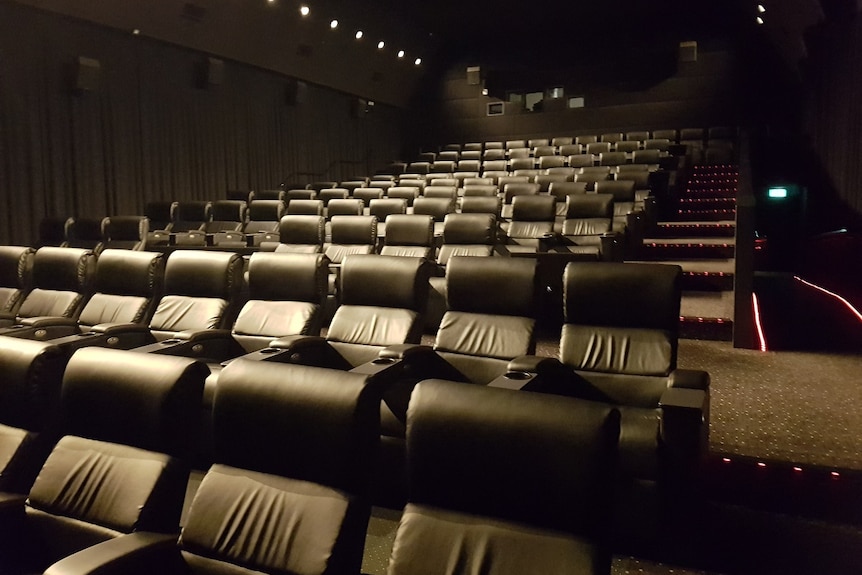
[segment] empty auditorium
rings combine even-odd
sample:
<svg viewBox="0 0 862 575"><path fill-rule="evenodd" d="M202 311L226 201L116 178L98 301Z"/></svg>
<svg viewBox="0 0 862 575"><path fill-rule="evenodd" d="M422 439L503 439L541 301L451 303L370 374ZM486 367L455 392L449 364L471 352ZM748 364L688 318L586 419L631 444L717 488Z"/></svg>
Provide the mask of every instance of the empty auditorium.
<svg viewBox="0 0 862 575"><path fill-rule="evenodd" d="M0 0L0 560L0 575L770 575L862 575L862 0L553 0L536 4L496 0L149 0Z"/></svg>

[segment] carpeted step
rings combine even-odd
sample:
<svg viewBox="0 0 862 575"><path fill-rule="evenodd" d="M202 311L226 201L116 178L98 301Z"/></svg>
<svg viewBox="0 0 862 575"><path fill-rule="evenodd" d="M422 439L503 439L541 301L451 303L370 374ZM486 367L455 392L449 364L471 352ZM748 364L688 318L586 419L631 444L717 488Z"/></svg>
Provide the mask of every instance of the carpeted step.
<svg viewBox="0 0 862 575"><path fill-rule="evenodd" d="M735 220L736 212L736 208L704 209L697 209L686 207L678 208L674 216L675 221L681 221L704 220L708 221Z"/></svg>
<svg viewBox="0 0 862 575"><path fill-rule="evenodd" d="M734 258L735 246L734 241L716 241L712 238L684 238L676 239L668 238L666 239L644 239L643 247L639 255L639 259L652 261L686 259L708 259L712 258L721 259Z"/></svg>
<svg viewBox="0 0 862 575"><path fill-rule="evenodd" d="M710 222L661 222L657 224L650 234L656 238L705 237L729 237L731 238L735 236L735 224L731 222Z"/></svg>

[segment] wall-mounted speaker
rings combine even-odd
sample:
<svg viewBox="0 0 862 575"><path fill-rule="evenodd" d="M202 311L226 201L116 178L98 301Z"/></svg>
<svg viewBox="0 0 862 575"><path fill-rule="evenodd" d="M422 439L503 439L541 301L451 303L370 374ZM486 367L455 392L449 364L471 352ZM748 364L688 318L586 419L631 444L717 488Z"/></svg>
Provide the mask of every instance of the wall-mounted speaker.
<svg viewBox="0 0 862 575"><path fill-rule="evenodd" d="M467 85L479 85L481 82L481 68L478 66L474 66L472 67L467 67L466 71Z"/></svg>
<svg viewBox="0 0 862 575"><path fill-rule="evenodd" d="M288 105L292 106L303 105L306 101L308 88L306 83L295 79L292 79L287 82L285 90L285 100Z"/></svg>
<svg viewBox="0 0 862 575"><path fill-rule="evenodd" d="M697 41L685 41L679 43L679 62L697 62Z"/></svg>
<svg viewBox="0 0 862 575"><path fill-rule="evenodd" d="M73 83L74 90L81 92L86 92L95 91L98 87L100 75L100 62L95 59L79 56L74 66Z"/></svg>

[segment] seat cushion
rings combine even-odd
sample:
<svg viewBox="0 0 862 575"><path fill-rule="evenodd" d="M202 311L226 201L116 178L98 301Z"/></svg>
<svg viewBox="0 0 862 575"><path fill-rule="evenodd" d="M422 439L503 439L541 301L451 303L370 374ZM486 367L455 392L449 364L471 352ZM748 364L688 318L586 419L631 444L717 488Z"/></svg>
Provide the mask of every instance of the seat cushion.
<svg viewBox="0 0 862 575"><path fill-rule="evenodd" d="M145 297L125 296L97 293L89 301L82 312L78 322L82 325L92 326L104 323L139 323L143 321L150 299Z"/></svg>
<svg viewBox="0 0 862 575"><path fill-rule="evenodd" d="M244 470L216 464L207 472L195 496L181 538L185 560L193 566L210 566L205 572L213 572L214 560L227 562L259 572L285 574L320 574L340 571L331 568L339 561L344 542L343 531L355 527L356 521L352 499L338 490L308 482Z"/></svg>
<svg viewBox="0 0 862 575"><path fill-rule="evenodd" d="M187 330L214 329L220 327L227 305L227 301L217 298L206 298L169 295L162 298L150 323L151 329L155 331L177 332Z"/></svg>
<svg viewBox="0 0 862 575"><path fill-rule="evenodd" d="M78 311L83 299L81 294L70 291L62 291L37 288L31 291L20 307L18 313L18 317L73 317Z"/></svg>
<svg viewBox="0 0 862 575"><path fill-rule="evenodd" d="M502 359L509 359L532 352L534 345L533 337L535 321L527 317L478 314L464 312L448 311L443 317L436 341L435 349L439 351Z"/></svg>
<svg viewBox="0 0 862 575"><path fill-rule="evenodd" d="M451 512L408 503L405 508L394 544L388 574L393 575L428 575L474 573L486 575L522 575L526 573L540 573L544 575L559 575L605 573L609 567L606 557L593 545L570 535L509 522Z"/></svg>
<svg viewBox="0 0 862 575"><path fill-rule="evenodd" d="M274 338L289 335L303 335L310 334L310 328L314 318L320 311L320 306L313 303L293 301L267 301L251 300L244 305L234 324L233 330L235 335L270 336Z"/></svg>
<svg viewBox="0 0 862 575"><path fill-rule="evenodd" d="M342 305L336 310L327 333L327 340L355 344L382 346L392 345L410 342L417 330L421 315L417 312L405 309L370 306L362 306Z"/></svg>
<svg viewBox="0 0 862 575"><path fill-rule="evenodd" d="M588 326L567 324L563 326L560 346L561 360L567 365L579 370L653 376L667 375L671 369L673 358L673 351L669 335L661 330Z"/></svg>

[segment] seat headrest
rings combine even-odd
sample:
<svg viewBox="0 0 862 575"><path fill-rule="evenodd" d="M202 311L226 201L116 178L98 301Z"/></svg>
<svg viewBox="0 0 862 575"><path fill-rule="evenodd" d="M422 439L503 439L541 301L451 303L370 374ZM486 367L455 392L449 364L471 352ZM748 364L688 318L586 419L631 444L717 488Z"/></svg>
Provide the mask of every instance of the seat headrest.
<svg viewBox="0 0 862 575"><path fill-rule="evenodd" d="M98 241L102 239L102 219L86 218L76 218L67 231L69 241Z"/></svg>
<svg viewBox="0 0 862 575"><path fill-rule="evenodd" d="M461 211L462 214L473 213L483 213L492 214L495 218L499 216L501 212L502 202L500 198L495 196L491 197L481 196L466 196L462 198Z"/></svg>
<svg viewBox="0 0 862 575"><path fill-rule="evenodd" d="M562 397L437 380L426 380L417 385L411 396L407 418L408 471L411 488L410 501L417 504L496 518L576 534L592 534L607 512L618 443L620 414L614 406Z"/></svg>
<svg viewBox="0 0 862 575"><path fill-rule="evenodd" d="M33 248L22 246L0 246L0 286L5 287L12 287L25 288L30 284L33 260L35 252Z"/></svg>
<svg viewBox="0 0 862 575"><path fill-rule="evenodd" d="M522 195L535 195L539 193L540 186L537 184L525 181L523 182L512 182L506 183L503 187L505 199L505 203L512 203L513 198Z"/></svg>
<svg viewBox="0 0 862 575"><path fill-rule="evenodd" d="M279 225L279 229L280 243L287 244L315 244L323 246L325 236L325 217L321 215L286 215L281 218Z"/></svg>
<svg viewBox="0 0 862 575"><path fill-rule="evenodd" d="M240 200L221 200L212 203L212 221L219 221L244 222L247 208L247 203Z"/></svg>
<svg viewBox="0 0 862 575"><path fill-rule="evenodd" d="M330 200L327 206L328 215L331 218L337 215L343 215L347 216L352 215L362 215L364 203L361 199L355 198L347 198L343 199L334 199Z"/></svg>
<svg viewBox="0 0 862 575"><path fill-rule="evenodd" d="M370 215L375 216L381 221L385 220L389 215L396 214L406 214L408 202L405 198L381 198L379 199L372 199L369 204L369 209Z"/></svg>
<svg viewBox="0 0 862 575"><path fill-rule="evenodd" d="M285 206L284 202L280 200L275 199L273 200L254 200L248 204L248 217L250 221L271 221L276 222L280 220L284 212Z"/></svg>
<svg viewBox="0 0 862 575"><path fill-rule="evenodd" d="M332 243L336 244L351 245L359 244L362 245L376 245L377 239L377 219L375 216L352 215L348 216L334 216L330 218L331 228Z"/></svg>
<svg viewBox="0 0 862 575"><path fill-rule="evenodd" d="M480 257L456 256L448 260L446 276L447 302L449 310L500 315L507 315L533 317L536 261L527 258Z"/></svg>
<svg viewBox="0 0 862 575"><path fill-rule="evenodd" d="M612 194L616 202L630 202L635 200L635 182L631 180L610 180L606 181L599 181L595 183L595 192Z"/></svg>
<svg viewBox="0 0 862 575"><path fill-rule="evenodd" d="M46 424L54 423L60 392L60 387L68 356L62 349L49 343L19 338L4 337L0 350L0 371L3 375L0 381L0 421L3 425L35 431L40 431Z"/></svg>
<svg viewBox="0 0 862 575"><path fill-rule="evenodd" d="M43 289L65 291L86 292L91 288L95 272L96 257L92 250L80 248L69 248L43 247L38 249L34 257L33 268L33 278L34 286Z"/></svg>
<svg viewBox="0 0 862 575"><path fill-rule="evenodd" d="M79 349L70 359L64 376L61 397L63 433L175 455L186 455L194 429L193 423L199 415L204 383L209 371L205 364L187 358L92 347Z"/></svg>
<svg viewBox="0 0 862 575"><path fill-rule="evenodd" d="M443 221L446 215L455 212L455 197L418 197L414 202L413 209L413 213L417 215L431 215L435 221Z"/></svg>
<svg viewBox="0 0 862 575"><path fill-rule="evenodd" d="M385 245L402 246L433 246L434 230L434 219L431 215L403 214L392 214L387 219L385 241Z"/></svg>
<svg viewBox="0 0 862 575"><path fill-rule="evenodd" d="M342 305L372 306L408 309L423 312L427 303L430 269L430 263L423 258L364 254L351 254L344 258L339 278Z"/></svg>
<svg viewBox="0 0 862 575"><path fill-rule="evenodd" d="M556 198L549 195L523 195L512 198L512 220L523 221L553 221L556 214Z"/></svg>
<svg viewBox="0 0 862 575"><path fill-rule="evenodd" d="M665 330L672 334L678 333L681 293L681 267L676 265L644 263L574 262L567 265L564 274L564 312L565 322L574 324L615 327L626 327Z"/></svg>
<svg viewBox="0 0 862 575"><path fill-rule="evenodd" d="M165 275L165 293L175 295L229 299L235 296L241 287L243 262L242 257L235 253L194 250L174 251L167 260Z"/></svg>
<svg viewBox="0 0 862 575"><path fill-rule="evenodd" d="M187 202L178 202L175 214L177 221L199 221L204 222L210 220L212 215L212 204L208 201L191 201Z"/></svg>
<svg viewBox="0 0 862 575"><path fill-rule="evenodd" d="M115 249L105 249L100 256L96 265L96 292L120 295L151 296L161 290L164 279L166 257L162 253L157 253Z"/></svg>
<svg viewBox="0 0 862 575"><path fill-rule="evenodd" d="M368 376L324 368L238 359L226 366L220 374L213 407L215 458L217 462L240 468L313 482L356 493L360 490L379 438L380 391L368 383Z"/></svg>
<svg viewBox="0 0 862 575"><path fill-rule="evenodd" d="M492 214L484 213L464 213L456 214L452 213L446 216L444 220L443 233L443 244L482 244L493 245L496 231L496 219Z"/></svg>
<svg viewBox="0 0 862 575"><path fill-rule="evenodd" d="M329 259L321 253L277 253L255 252L250 258L248 271L249 299L273 301L297 301L319 303L326 296L327 288Z"/></svg>
<svg viewBox="0 0 862 575"><path fill-rule="evenodd" d="M613 218L613 195L609 194L584 194L582 195L571 195L566 198L566 219L595 218Z"/></svg>
<svg viewBox="0 0 862 575"><path fill-rule="evenodd" d="M324 204L323 200L315 199L291 199L287 207L287 215L323 215L324 209Z"/></svg>
<svg viewBox="0 0 862 575"><path fill-rule="evenodd" d="M131 240L141 240L146 238L149 228L149 220L147 217L135 216L109 216L104 219L102 223L104 240L108 241Z"/></svg>
<svg viewBox="0 0 862 575"><path fill-rule="evenodd" d="M174 212L176 208L177 203L172 201L153 201L147 203L145 207L145 215L151 220L158 222L168 222L172 221Z"/></svg>
<svg viewBox="0 0 862 575"><path fill-rule="evenodd" d="M587 182L575 182L567 181L565 182L552 182L549 186L549 193L554 196L560 201L565 199L567 196L577 194L586 194Z"/></svg>

